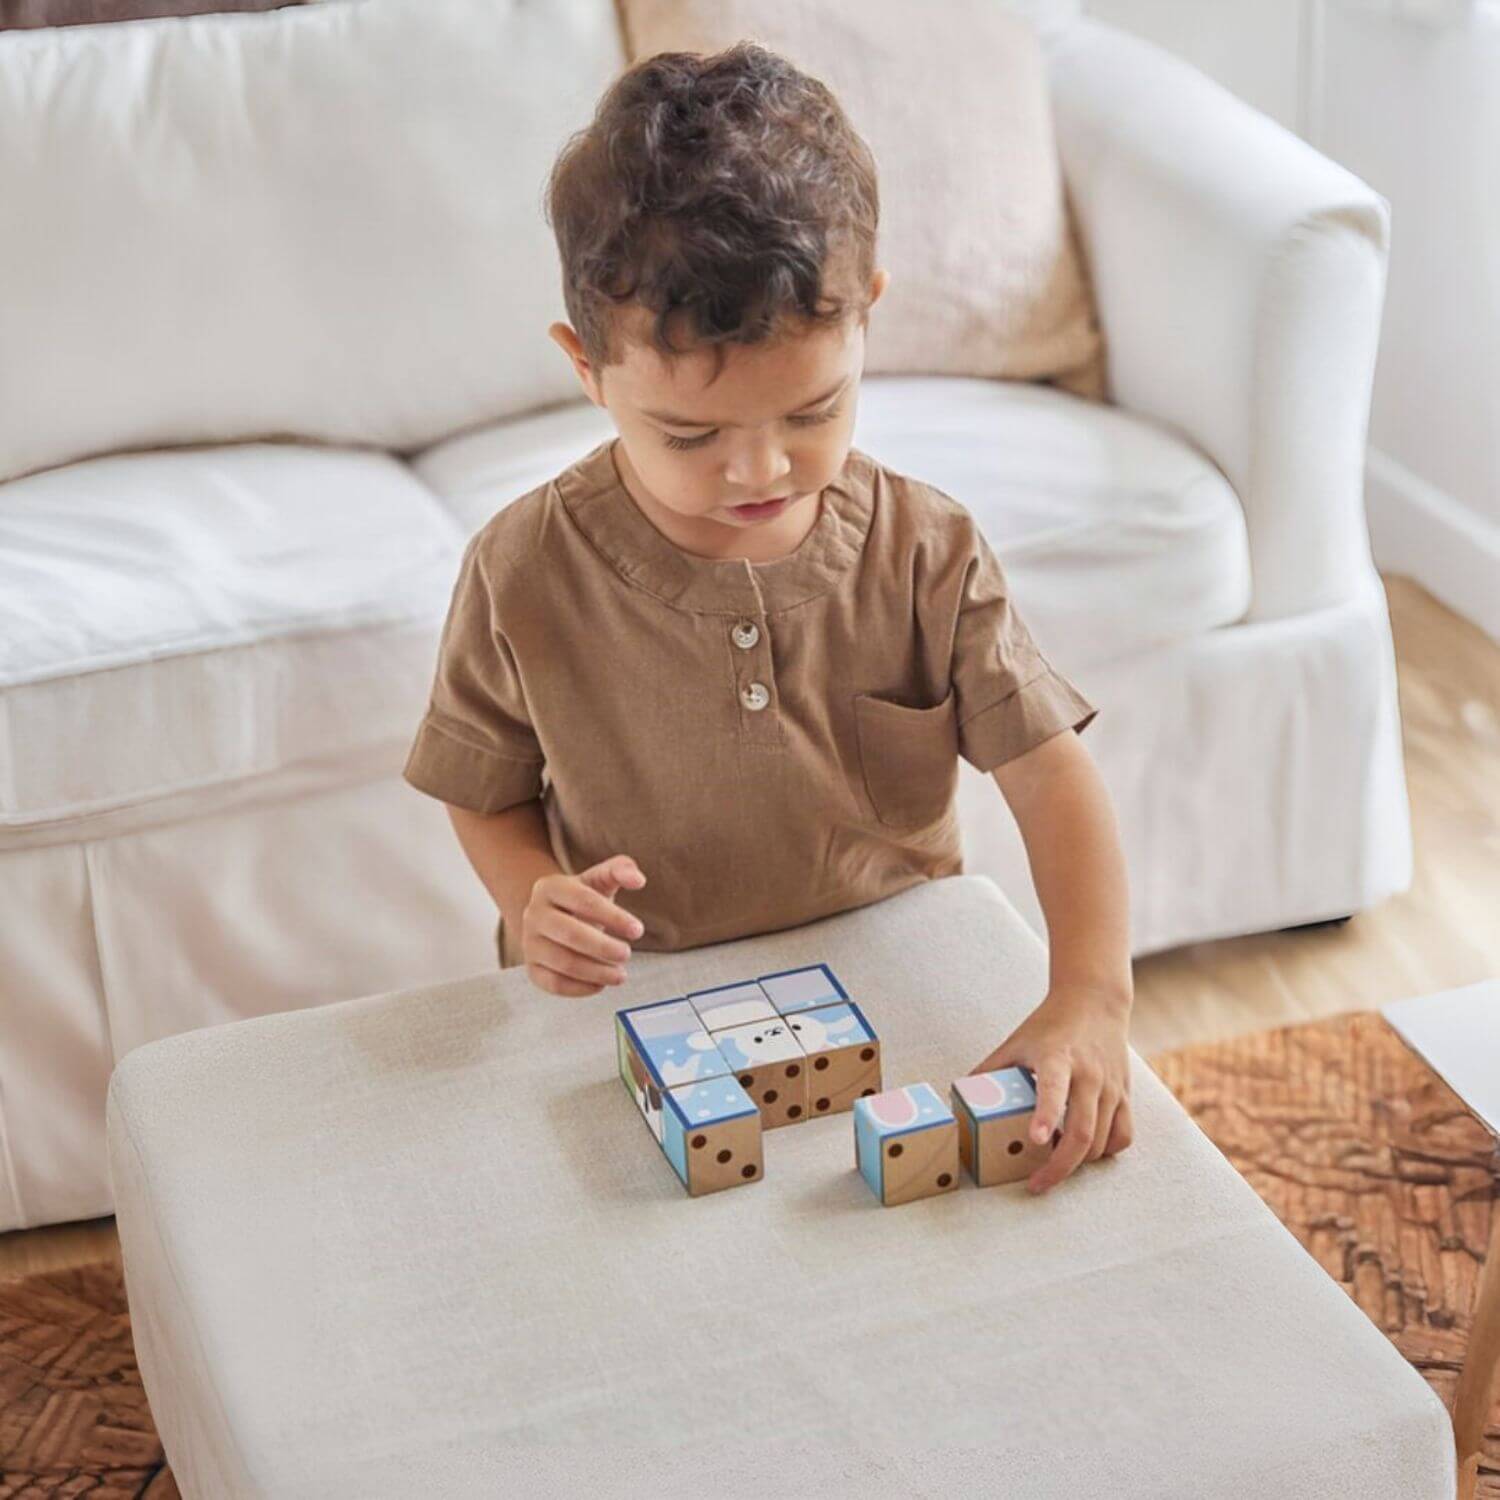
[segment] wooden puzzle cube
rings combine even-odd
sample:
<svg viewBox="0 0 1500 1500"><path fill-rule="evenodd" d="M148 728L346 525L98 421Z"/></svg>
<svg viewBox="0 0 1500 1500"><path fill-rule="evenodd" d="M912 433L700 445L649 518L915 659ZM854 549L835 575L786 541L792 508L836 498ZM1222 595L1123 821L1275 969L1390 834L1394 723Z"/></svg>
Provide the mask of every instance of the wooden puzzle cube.
<svg viewBox="0 0 1500 1500"><path fill-rule="evenodd" d="M793 970L779 971L759 978L756 983L779 1015L789 1016L799 1011L828 1006L848 1001L850 997L826 963Z"/></svg>
<svg viewBox="0 0 1500 1500"><path fill-rule="evenodd" d="M882 1204L892 1206L954 1190L959 1182L958 1126L953 1113L929 1084L919 1083L856 1099L853 1106L857 1168Z"/></svg>
<svg viewBox="0 0 1500 1500"><path fill-rule="evenodd" d="M619 1075L654 1136L693 1196L758 1179L763 1173L761 1130L849 1109L857 1098L878 1095L881 1081L880 1045L872 1027L825 963L727 984L615 1013Z"/></svg>
<svg viewBox="0 0 1500 1500"><path fill-rule="evenodd" d="M687 997L703 1026L710 1034L751 1023L776 1019L777 1012L762 987L754 979L691 993Z"/></svg>
<svg viewBox="0 0 1500 1500"><path fill-rule="evenodd" d="M692 1197L760 1180L763 1174L761 1112L733 1075L726 1074L704 1082L682 1085L667 1091L664 1101L662 1146L667 1158Z"/></svg>
<svg viewBox="0 0 1500 1500"><path fill-rule="evenodd" d="M809 1060L784 1018L774 1014L771 1018L713 1033L713 1038L732 1073L761 1109L763 1127L768 1129L800 1122L808 1117L808 1082Z"/></svg>
<svg viewBox="0 0 1500 1500"><path fill-rule="evenodd" d="M619 1063L619 1079L660 1147L666 1150L667 1098L670 1091L729 1077L729 1067L686 1000L680 998L615 1013L615 1047Z"/></svg>
<svg viewBox="0 0 1500 1500"><path fill-rule="evenodd" d="M879 1094L881 1085L880 1044L862 1012L851 1000L835 1005L795 1011L784 1017L787 1025L807 1056L808 1108L813 1117L850 1110L856 1098Z"/></svg>
<svg viewBox="0 0 1500 1500"><path fill-rule="evenodd" d="M1033 1075L1025 1067L1013 1066L991 1072L961 1077L952 1083L951 1102L958 1122L960 1158L979 1186L1001 1185L1025 1179L1051 1157L1052 1139L1038 1144L1029 1139L1038 1100Z"/></svg>

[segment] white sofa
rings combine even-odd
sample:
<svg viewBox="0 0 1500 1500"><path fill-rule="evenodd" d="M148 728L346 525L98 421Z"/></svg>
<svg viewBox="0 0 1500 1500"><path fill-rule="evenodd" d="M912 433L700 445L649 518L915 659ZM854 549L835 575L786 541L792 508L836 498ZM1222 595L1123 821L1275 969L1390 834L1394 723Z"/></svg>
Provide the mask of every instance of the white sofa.
<svg viewBox="0 0 1500 1500"><path fill-rule="evenodd" d="M493 964L493 914L437 807L399 781L463 542L484 519L607 434L543 330L563 310L539 190L554 151L624 61L611 0L507 8L476 0L334 0L305 9L1 35L0 42L0 758L0 1230L109 1213L103 1109L112 1064L142 1042L207 1024L446 980ZM1116 797L1131 867L1136 951L1352 914L1408 884L1410 847L1388 618L1364 533L1361 463L1384 280L1388 211L1378 194L1181 63L1058 4L1042 7L1060 146L1109 349L1109 407L1038 385L922 377L868 379L855 443L957 496L982 519L1042 646L1101 707L1087 739ZM962 764L959 793L967 860L1038 921L1018 837L991 780Z"/></svg>

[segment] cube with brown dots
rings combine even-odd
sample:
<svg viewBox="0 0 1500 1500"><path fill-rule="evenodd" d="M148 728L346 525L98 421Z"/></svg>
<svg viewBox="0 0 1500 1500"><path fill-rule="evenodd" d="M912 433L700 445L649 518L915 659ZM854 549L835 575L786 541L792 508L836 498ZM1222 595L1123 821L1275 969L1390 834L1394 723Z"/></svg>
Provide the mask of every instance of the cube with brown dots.
<svg viewBox="0 0 1500 1500"><path fill-rule="evenodd" d="M689 1084L668 1090L664 1096L662 1149L692 1197L759 1181L763 1175L761 1112L734 1077L727 1075L703 1082Z"/></svg>
<svg viewBox="0 0 1500 1500"><path fill-rule="evenodd" d="M808 1058L784 1018L774 1014L770 1019L732 1027L711 1034L731 1073L759 1107L764 1129L802 1122L808 1117Z"/></svg>
<svg viewBox="0 0 1500 1500"><path fill-rule="evenodd" d="M954 1115L929 1083L919 1083L856 1099L853 1105L857 1167L883 1205L894 1206L954 1190L958 1186L959 1162L958 1126Z"/></svg>
<svg viewBox="0 0 1500 1500"><path fill-rule="evenodd" d="M879 1094L881 1087L880 1044L865 1016L852 1001L786 1014L785 1022L807 1056L809 1115L814 1118L850 1110L856 1098Z"/></svg>
<svg viewBox="0 0 1500 1500"><path fill-rule="evenodd" d="M1049 1159L1055 1138L1038 1144L1029 1139L1038 1101L1033 1076L1025 1067L1013 1066L990 1072L962 1077L952 1083L951 1100L958 1123L961 1159L979 1186L1007 1184L1027 1178Z"/></svg>

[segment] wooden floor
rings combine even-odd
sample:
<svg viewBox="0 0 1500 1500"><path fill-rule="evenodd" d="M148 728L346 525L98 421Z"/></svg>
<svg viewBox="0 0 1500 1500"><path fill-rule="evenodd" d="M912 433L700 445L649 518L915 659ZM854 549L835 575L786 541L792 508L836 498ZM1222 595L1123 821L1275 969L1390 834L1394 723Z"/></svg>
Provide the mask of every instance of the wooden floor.
<svg viewBox="0 0 1500 1500"><path fill-rule="evenodd" d="M1415 846L1415 874L1411 890L1335 929L1279 934L1196 945L1139 961L1132 1040L1142 1055L1351 1010L1370 1008L1395 999L1500 976L1500 654L1500 646L1403 578L1386 578L1396 641L1403 727ZM0 1235L0 1278L70 1265L118 1252L112 1218Z"/></svg>

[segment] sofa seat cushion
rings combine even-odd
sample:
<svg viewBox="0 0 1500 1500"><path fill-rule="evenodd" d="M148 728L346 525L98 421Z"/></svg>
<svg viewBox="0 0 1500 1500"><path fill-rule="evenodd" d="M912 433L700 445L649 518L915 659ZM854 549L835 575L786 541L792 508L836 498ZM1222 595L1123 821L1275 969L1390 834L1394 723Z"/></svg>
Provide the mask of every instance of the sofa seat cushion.
<svg viewBox="0 0 1500 1500"><path fill-rule="evenodd" d="M303 761L336 759L389 745L393 769L420 716L463 539L449 516L403 464L384 453L260 443L123 454L52 469L0 486L0 839L42 825L60 825L77 837L92 817L185 792L268 774Z"/></svg>
<svg viewBox="0 0 1500 1500"><path fill-rule="evenodd" d="M867 378L862 384L854 444L888 467L932 483L971 510L1002 561L1022 613L1042 649L1068 672L1235 622L1246 612L1250 593L1249 555L1243 513L1231 486L1213 463L1182 439L1130 413L1037 383L923 376ZM609 417L590 402L581 402L467 432L414 456L413 467L442 499L466 534L613 432Z"/></svg>

